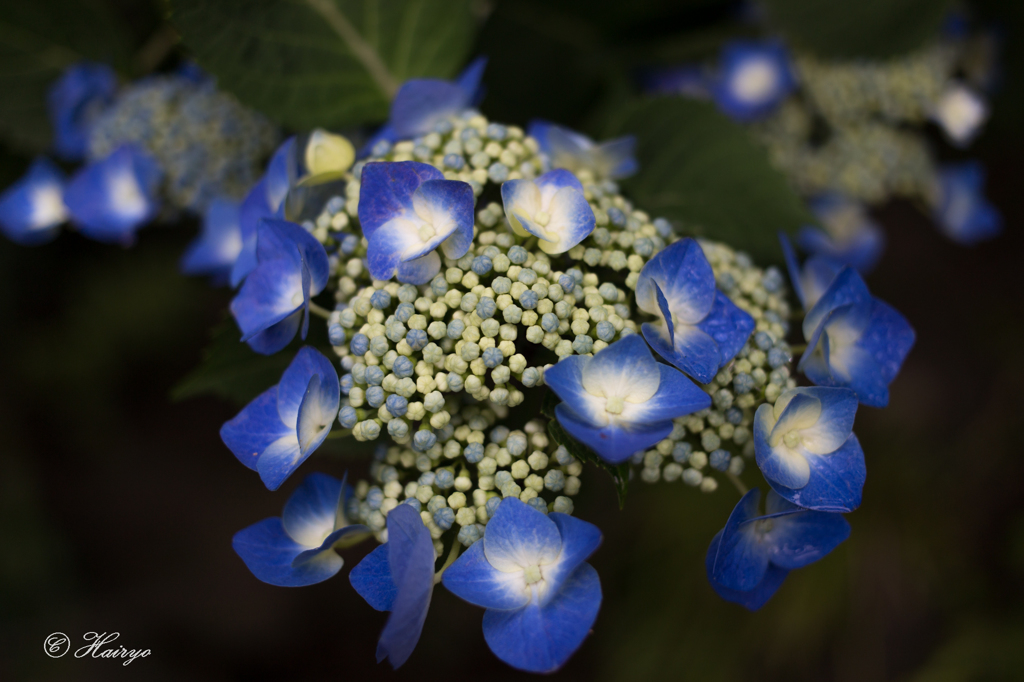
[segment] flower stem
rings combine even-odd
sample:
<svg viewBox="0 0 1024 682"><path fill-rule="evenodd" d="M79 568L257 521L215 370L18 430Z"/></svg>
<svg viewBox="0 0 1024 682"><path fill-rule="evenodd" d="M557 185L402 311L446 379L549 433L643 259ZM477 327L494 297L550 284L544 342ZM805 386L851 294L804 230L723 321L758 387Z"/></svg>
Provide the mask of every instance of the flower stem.
<svg viewBox="0 0 1024 682"><path fill-rule="evenodd" d="M731 472L726 472L726 475L737 489L742 497L744 495L748 492L748 489L739 478L737 475Z"/></svg>
<svg viewBox="0 0 1024 682"><path fill-rule="evenodd" d="M329 311L310 301L309 306L310 312L322 318L326 319L330 319L330 311Z"/></svg>
<svg viewBox="0 0 1024 682"><path fill-rule="evenodd" d="M437 571L434 577L434 584L440 583L444 572L449 566L453 564L460 554L461 548L460 542L456 539L454 539L451 548L445 562L439 571Z"/></svg>

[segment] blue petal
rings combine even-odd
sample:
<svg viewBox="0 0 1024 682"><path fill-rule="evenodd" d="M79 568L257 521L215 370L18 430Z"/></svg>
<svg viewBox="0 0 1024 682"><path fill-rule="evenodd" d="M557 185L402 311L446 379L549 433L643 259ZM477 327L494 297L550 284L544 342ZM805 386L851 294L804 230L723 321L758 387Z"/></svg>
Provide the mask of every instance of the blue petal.
<svg viewBox="0 0 1024 682"><path fill-rule="evenodd" d="M363 234L368 239L378 229L396 216L412 209L413 194L420 185L429 180L444 180L443 173L431 165L412 161L402 162L372 162L365 165L362 171L358 215Z"/></svg>
<svg viewBox="0 0 1024 682"><path fill-rule="evenodd" d="M456 259L461 258L468 250L473 240L474 212L475 199L472 188L468 183L450 180L427 180L417 190L415 195L421 198L423 204L433 215L433 227L442 241L442 246L446 257ZM436 247L435 240L430 240L430 250Z"/></svg>
<svg viewBox="0 0 1024 682"><path fill-rule="evenodd" d="M276 213L283 203L290 186L296 182L297 169L294 160L296 137L292 136L279 146L269 163L263 180L266 205L270 214Z"/></svg>
<svg viewBox="0 0 1024 682"><path fill-rule="evenodd" d="M290 538L285 531L280 518L275 517L266 519L235 534L232 543L234 549L257 578L272 585L283 586L304 586L321 582L335 575L342 568L343 560L334 550L323 551L317 557L294 566L293 562L306 548Z"/></svg>
<svg viewBox="0 0 1024 682"><path fill-rule="evenodd" d="M971 245L998 235L1002 230L1002 218L998 211L983 197L984 170L980 163L973 160L965 163L943 166L939 172L939 200L935 210L935 219L942 231L950 238L962 244Z"/></svg>
<svg viewBox="0 0 1024 682"><path fill-rule="evenodd" d="M660 327L645 322L641 327L642 335L656 352L673 365L703 383L709 383L718 372L721 357L717 343L711 336L697 327L686 325L680 325L673 328L673 338L671 343Z"/></svg>
<svg viewBox="0 0 1024 682"><path fill-rule="evenodd" d="M821 256L813 256L805 261L802 273L800 277L801 288L805 296L804 309L813 307L835 279L837 275L843 268L842 264Z"/></svg>
<svg viewBox="0 0 1024 682"><path fill-rule="evenodd" d="M307 390L310 379L314 374L319 376L325 393L332 389L336 396L340 395L337 380L337 374L331 362L319 351L309 346L303 346L282 375L278 388L278 409L281 422L293 427L297 424L301 405Z"/></svg>
<svg viewBox="0 0 1024 682"><path fill-rule="evenodd" d="M318 448L330 432L333 423L338 414L339 406L339 387L336 382L332 388L329 384L323 386L319 375L313 375L299 408L297 427L297 435L302 455L306 457Z"/></svg>
<svg viewBox="0 0 1024 682"><path fill-rule="evenodd" d="M473 60L459 75L454 82L467 93L469 106L474 106L479 103L482 93L482 89L481 82L484 71L488 62L488 58L484 56L480 56Z"/></svg>
<svg viewBox="0 0 1024 682"><path fill-rule="evenodd" d="M112 102L117 91L117 76L113 69L105 64L93 62L80 62L69 67L47 92L47 107L54 134L54 152L67 161L81 161L88 152L89 136L95 121Z"/></svg>
<svg viewBox="0 0 1024 682"><path fill-rule="evenodd" d="M257 257L260 262L284 257L297 258L299 263L304 261L310 272L309 294L315 295L325 288L329 274L329 261L323 245L305 229L289 221L272 219L263 219L258 225Z"/></svg>
<svg viewBox="0 0 1024 682"><path fill-rule="evenodd" d="M796 513L774 517L772 521L772 529L765 535L765 542L770 545L769 554L770 562L782 568L791 570L803 567L818 560L828 554L847 538L851 530L849 524L841 514L817 511L801 511Z"/></svg>
<svg viewBox="0 0 1024 682"><path fill-rule="evenodd" d="M678 322L696 324L706 317L714 305L716 294L714 272L699 244L693 238L684 238L659 251L642 269L637 282L636 295L638 307L651 314L659 314L652 281L657 282Z"/></svg>
<svg viewBox="0 0 1024 682"><path fill-rule="evenodd" d="M67 218L67 211L63 199L65 180L63 172L45 157L39 157L33 163L25 175L0 195L0 230L12 241L27 246L45 243L56 237L60 226Z"/></svg>
<svg viewBox="0 0 1024 682"><path fill-rule="evenodd" d="M752 590L763 580L769 564L769 547L758 541L756 534L745 530L749 528L745 523L757 517L760 492L756 487L745 494L735 507L718 538L719 542L713 559L709 557L709 576L712 582L728 589L746 592Z"/></svg>
<svg viewBox="0 0 1024 682"><path fill-rule="evenodd" d="M303 322L303 311L300 309L284 319L257 333L250 337L245 341L253 351L265 355L272 355L285 348L295 336Z"/></svg>
<svg viewBox="0 0 1024 682"><path fill-rule="evenodd" d="M307 547L317 547L335 530L339 502L342 492L342 482L331 476L319 473L314 473L305 477L289 498L284 508L281 519L285 531L293 540Z"/></svg>
<svg viewBox="0 0 1024 682"><path fill-rule="evenodd" d="M549 517L515 498L505 498L485 528L484 553L489 563L499 571L510 572L536 565L553 563L557 558L562 547L562 539L557 525Z"/></svg>
<svg viewBox="0 0 1024 682"><path fill-rule="evenodd" d="M542 673L553 672L562 666L582 644L597 617L602 597L600 582L596 571L587 563L580 565L564 584L558 595L543 607L532 601L526 608L514 610L500 610L488 609L484 614L483 629L486 642L496 656L512 667L529 672Z"/></svg>
<svg viewBox="0 0 1024 682"><path fill-rule="evenodd" d="M349 572L349 580L356 592L363 597L372 608L379 611L391 611L397 592L397 587L392 578L388 560L389 546L385 544L379 546L363 558L364 559Z"/></svg>
<svg viewBox="0 0 1024 682"><path fill-rule="evenodd" d="M473 93L468 92L458 84L436 79L412 79L405 82L396 94L391 106L390 123L399 139L406 139L429 133L438 122L448 118L466 108L471 104Z"/></svg>
<svg viewBox="0 0 1024 682"><path fill-rule="evenodd" d="M788 573L785 569L769 564L764 576L755 588L747 592L728 589L718 584L712 579L712 572L714 560L718 553L718 548L723 532L719 532L711 542L706 557L706 570L711 586L720 597L728 601L739 604L752 611L758 610L771 598L781 585Z"/></svg>
<svg viewBox="0 0 1024 682"><path fill-rule="evenodd" d="M340 547L347 547L357 543L369 536L371 532L369 528L360 524L353 524L335 530L328 535L319 546L306 550L298 555L293 561L293 567L297 568L306 562L322 560L322 554L326 551L331 550L340 543Z"/></svg>
<svg viewBox="0 0 1024 682"><path fill-rule="evenodd" d="M880 379L886 386L894 380L916 340L915 332L904 316L887 303L874 298L870 325L858 344L872 357L879 368ZM888 390L881 391L869 390L868 386L859 387L851 384L850 388L856 392L861 402L869 406L884 407L888 402Z"/></svg>
<svg viewBox="0 0 1024 682"><path fill-rule="evenodd" d="M635 157L636 139L632 134L619 138L606 141L598 145L595 150L596 164L601 175L616 180L628 177L636 173L639 169L639 165Z"/></svg>
<svg viewBox="0 0 1024 682"><path fill-rule="evenodd" d="M534 180L535 184L543 191L547 190L553 195L559 190L565 188L570 188L575 189L582 194L584 190L581 183L574 173L564 169L554 169L543 174Z"/></svg>
<svg viewBox="0 0 1024 682"><path fill-rule="evenodd" d="M839 449L828 455L810 457L808 460L811 470L810 478L806 486L799 489L788 488L769 479L768 482L779 495L796 505L807 509L831 512L851 512L860 505L864 483L866 478L866 468L863 451L855 434L851 434L848 440Z"/></svg>
<svg viewBox="0 0 1024 682"><path fill-rule="evenodd" d="M852 268L846 266L835 278L822 296L807 313L803 323L803 331L805 339L810 340L825 321L826 316L834 310L843 306L851 305L858 313L867 317L870 313L872 298L868 289L860 275Z"/></svg>
<svg viewBox="0 0 1024 682"><path fill-rule="evenodd" d="M282 423L278 415L277 402L278 388L274 386L264 392L252 401L237 415L223 425L220 431L221 439L242 463L255 471L258 455L276 441L293 433L294 428Z"/></svg>
<svg viewBox="0 0 1024 682"><path fill-rule="evenodd" d="M378 663L387 657L396 670L408 659L418 642L429 607L434 583L434 549L432 540L418 513L410 505L399 505L388 514L387 524L388 534L388 560L392 578L397 588L390 615L380 638L377 649Z"/></svg>
<svg viewBox="0 0 1024 682"><path fill-rule="evenodd" d="M778 236L783 253L791 285L805 310L812 304L808 304L807 298L803 290L798 259L794 248L787 234L780 231Z"/></svg>
<svg viewBox="0 0 1024 682"><path fill-rule="evenodd" d="M190 244L181 261L181 269L184 274L194 275L207 274L222 282L227 281L233 266L242 249L242 239L240 225L240 204L223 197L217 197L211 201L203 215L202 231L199 237Z"/></svg>
<svg viewBox="0 0 1024 682"><path fill-rule="evenodd" d="M520 576L500 571L492 566L487 559L484 552L484 541L479 541L470 546L454 563L445 570L442 580L445 587L455 595L475 605L491 609L507 610L522 608L530 601L530 593L523 588L525 584Z"/></svg>
<svg viewBox="0 0 1024 682"><path fill-rule="evenodd" d="M602 543L602 535L597 526L572 516L560 513L552 513L548 515L558 528L562 542L561 552L554 566L544 567L545 579L551 581L556 587L549 591L547 595L548 600L557 595L557 586L577 569ZM495 606L489 608L501 608Z"/></svg>
<svg viewBox="0 0 1024 682"><path fill-rule="evenodd" d="M772 426L774 407L767 403L761 405L756 411L753 424L756 463L768 482L775 481L794 488L806 486L812 474L809 462L811 454L799 447L789 448L782 443L775 447L770 444L770 437L773 429L779 426L777 421ZM813 397L796 395L791 402L791 408L802 410L817 407L817 402Z"/></svg>
<svg viewBox="0 0 1024 682"><path fill-rule="evenodd" d="M157 190L162 171L155 160L132 145L123 145L105 158L81 168L70 181L65 191L64 200L73 221L84 235L95 240L130 245L134 240L134 232L154 217L159 209Z"/></svg>
<svg viewBox="0 0 1024 682"><path fill-rule="evenodd" d="M660 383L656 394L636 411L636 419L642 419L644 423L655 423L693 413L711 407L711 396L691 381L691 380L675 369L659 363Z"/></svg>
<svg viewBox="0 0 1024 682"><path fill-rule="evenodd" d="M811 387L799 387L791 390L799 394L810 396L818 400L820 405L820 415L817 422L814 426L801 429L801 435L804 440L804 446L811 452L819 455L832 452L842 446L852 432L858 401L853 391L843 388Z"/></svg>
<svg viewBox="0 0 1024 682"><path fill-rule="evenodd" d="M302 309L302 299L295 300L301 294L302 282L301 264L297 264L290 259L282 258L263 262L246 278L239 292L231 302L230 310L243 334L242 341L246 340L293 315L297 311Z"/></svg>
<svg viewBox="0 0 1024 682"><path fill-rule="evenodd" d="M395 273L397 280L403 283L418 285L426 284L440 272L441 266L441 259L435 250L421 257L399 264Z"/></svg>
<svg viewBox="0 0 1024 682"><path fill-rule="evenodd" d="M635 452L649 448L670 434L674 425L671 421L640 424L633 430L627 430L623 427L613 424L602 427L596 427L581 417L565 404L561 403L555 408L556 416L560 425L572 436L594 450L597 454L610 463L617 464L626 460Z"/></svg>
<svg viewBox="0 0 1024 682"><path fill-rule="evenodd" d="M256 462L256 469L266 487L271 491L276 490L299 465L305 458L302 454L297 437L293 429L288 435L281 438L273 443L261 453Z"/></svg>
<svg viewBox="0 0 1024 682"><path fill-rule="evenodd" d="M712 95L719 107L726 115L743 122L755 120L770 113L776 106L796 85L785 48L779 43L756 43L741 41L734 41L723 46L721 58L721 74L712 87ZM762 86L745 89L741 85L744 81L743 73L754 65L771 73L770 79L765 81Z"/></svg>
<svg viewBox="0 0 1024 682"><path fill-rule="evenodd" d="M268 203L265 177L253 186L242 201L239 212L239 223L242 241L242 248L232 268L230 283L232 287L236 287L257 265L257 231L260 220L272 216L273 212Z"/></svg>
<svg viewBox="0 0 1024 682"><path fill-rule="evenodd" d="M739 308L724 294L720 291L716 291L714 304L707 317L697 325L699 329L708 334L717 342L720 355L720 368L728 364L743 347L756 325L754 319L747 313Z"/></svg>

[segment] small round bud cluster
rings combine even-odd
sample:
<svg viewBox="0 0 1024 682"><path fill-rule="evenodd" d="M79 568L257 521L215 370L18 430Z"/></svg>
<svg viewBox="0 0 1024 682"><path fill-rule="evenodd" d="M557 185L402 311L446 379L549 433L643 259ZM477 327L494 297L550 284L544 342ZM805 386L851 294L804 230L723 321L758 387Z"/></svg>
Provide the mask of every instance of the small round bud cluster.
<svg viewBox="0 0 1024 682"><path fill-rule="evenodd" d="M571 514L573 509L572 497L579 493L582 464L550 440L540 420L530 420L521 431L498 425L498 414L489 408L466 404L452 419L432 445L423 452L403 446L380 447L371 468L371 480L358 483L348 511L351 520L365 524L379 536L384 531L387 512L401 504L410 504L417 509L435 541L439 541L446 532L467 547L482 536L483 530L502 498L515 497L544 513L553 511Z"/></svg>
<svg viewBox="0 0 1024 682"><path fill-rule="evenodd" d="M260 114L243 106L230 94L217 90L212 81L200 82L177 74L151 77L134 83L121 92L110 108L98 117L90 132L89 154L92 159L101 159L126 143L137 144L157 160L164 173L163 194L177 208L201 212L214 197L223 196L241 199L260 175L259 163L273 152L279 134L272 124Z"/></svg>
<svg viewBox="0 0 1024 682"><path fill-rule="evenodd" d="M781 273L773 267L764 270L754 266L748 256L723 244L701 240L701 245L715 273L717 287L739 307L753 316L756 324L755 330L737 356L708 384L701 386L712 398L712 407L675 420L672 432L652 449L636 453L630 461L640 468L640 480L651 483L663 480L671 482L679 480L704 492L716 491L719 483L716 476L725 473L740 475L753 454L752 422L757 407L764 403L774 404L781 392L796 385L790 370L792 352L785 339L789 331L788 319L790 312Z"/></svg>
<svg viewBox="0 0 1024 682"><path fill-rule="evenodd" d="M794 59L802 96L789 98L772 116L751 125L756 136L767 146L772 163L786 174L798 189L809 196L832 190L875 204L897 195L928 200L937 173L928 143L920 129L934 113L945 91L969 72L970 42L944 41L906 55L884 61L824 61L804 53Z"/></svg>

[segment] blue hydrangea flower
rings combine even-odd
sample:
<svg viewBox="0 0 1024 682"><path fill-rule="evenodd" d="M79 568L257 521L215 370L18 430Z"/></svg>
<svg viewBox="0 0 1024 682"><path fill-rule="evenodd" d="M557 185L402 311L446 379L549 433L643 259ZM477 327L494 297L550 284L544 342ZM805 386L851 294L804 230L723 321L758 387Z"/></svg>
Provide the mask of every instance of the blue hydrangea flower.
<svg viewBox="0 0 1024 682"><path fill-rule="evenodd" d="M798 261L796 253L789 239L784 233L780 233L779 237L791 283L797 296L805 310L812 308L843 268L843 264L821 255L812 256L806 260L801 268Z"/></svg>
<svg viewBox="0 0 1024 682"><path fill-rule="evenodd" d="M283 217L284 202L294 175L290 171L291 161L294 157L295 137L290 137L275 152L264 175L250 190L241 204L239 220L242 240L242 248L232 268L230 285L236 287L257 267L257 231L260 220L264 218Z"/></svg>
<svg viewBox="0 0 1024 682"><path fill-rule="evenodd" d="M337 374L329 360L312 347L302 347L282 376L281 381L250 402L239 414L224 424L220 431L222 440L241 462L258 473L269 490L276 490L326 438L337 414L340 400L340 388Z"/></svg>
<svg viewBox="0 0 1024 682"><path fill-rule="evenodd" d="M548 254L559 254L567 251L587 237L595 229L596 217L585 197L582 185L573 173L564 169L554 169L533 180L512 180L502 184L501 191L505 214L516 235L525 237L531 235L538 237L540 250Z"/></svg>
<svg viewBox="0 0 1024 682"><path fill-rule="evenodd" d="M346 502L353 490L344 481L325 474L314 473L307 476L291 495L284 507L282 516L268 518L236 533L232 541L233 548L257 579L270 584L285 587L312 585L336 575L345 563L335 550L353 545L366 537L370 531L363 525L347 523L344 511Z"/></svg>
<svg viewBox="0 0 1024 682"><path fill-rule="evenodd" d="M804 567L824 557L845 540L850 535L850 525L840 514L803 509L788 502L773 491L768 492L765 515L757 516L761 491L754 489L744 495L732 512L725 527L712 540L706 556L706 572L712 587L725 600L739 604L752 611L760 609L777 590L790 570Z"/></svg>
<svg viewBox="0 0 1024 682"><path fill-rule="evenodd" d="M23 177L0 194L0 231L14 242L27 246L45 243L55 238L61 224L69 217L63 198L66 177L57 166L44 157L38 157Z"/></svg>
<svg viewBox="0 0 1024 682"><path fill-rule="evenodd" d="M791 68L788 53L782 45L776 42L762 43L735 41L724 45L720 58L719 72L712 86L712 96L723 113L739 121L751 121L769 114L796 86L795 77Z"/></svg>
<svg viewBox="0 0 1024 682"><path fill-rule="evenodd" d="M117 79L114 70L102 63L82 62L69 67L50 89L47 97L48 111L54 133L54 152L67 161L78 161L84 159L88 150L89 131L94 120L113 100L117 87Z"/></svg>
<svg viewBox="0 0 1024 682"><path fill-rule="evenodd" d="M230 309L242 333L242 340L259 353L272 354L284 348L301 328L301 335L304 340L308 331L310 298L323 290L327 283L329 272L329 262L324 246L302 227L283 220L263 219L259 223L257 250L258 266L249 275L230 305Z"/></svg>
<svg viewBox="0 0 1024 682"><path fill-rule="evenodd" d="M755 326L753 318L739 308L726 296L716 289L714 273L699 244L693 238L684 238L659 251L642 269L636 286L636 301L640 309L659 318L658 323L644 323L641 328L645 339L666 360L702 383L710 382L722 366L728 363L742 348Z"/></svg>
<svg viewBox="0 0 1024 682"><path fill-rule="evenodd" d="M568 433L596 451L604 460L618 464L636 452L652 446L672 432L672 419L711 407L711 397L676 369L656 362L645 342L637 335L629 335L601 350L592 357L576 355L566 357L544 372L544 382L564 401L556 407L556 418Z"/></svg>
<svg viewBox="0 0 1024 682"><path fill-rule="evenodd" d="M984 98L962 83L952 83L941 95L932 112L932 117L943 130L951 143L958 147L966 147L976 136L989 116L988 106Z"/></svg>
<svg viewBox="0 0 1024 682"><path fill-rule="evenodd" d="M228 281L233 266L242 248L242 240L240 224L240 204L222 196L211 201L204 214L202 224L202 232L189 246L182 258L181 269L183 273L191 275L210 275L216 285L223 284Z"/></svg>
<svg viewBox="0 0 1024 682"><path fill-rule="evenodd" d="M797 244L805 252L826 257L836 262L853 267L865 276L874 268L882 254L885 244L885 235L881 227L868 216L866 206L862 203L837 193L829 193L813 199L809 205L824 226L825 231L809 226L803 226L797 236Z"/></svg>
<svg viewBox="0 0 1024 682"><path fill-rule="evenodd" d="M407 162L371 162L363 168L358 210L359 220L368 243L366 264L371 276L378 280L388 280L397 274L399 281L411 284L426 284L441 270L441 260L435 250L439 245L448 258L457 259L466 254L472 242L475 198L469 183L444 179L443 173L427 163Z"/></svg>
<svg viewBox="0 0 1024 682"><path fill-rule="evenodd" d="M696 64L685 64L679 66L648 70L640 76L641 86L645 93L655 95L678 95L695 99L707 99L711 97L710 80L704 67Z"/></svg>
<svg viewBox="0 0 1024 682"><path fill-rule="evenodd" d="M387 514L387 542L371 552L349 573L349 580L356 591L376 610L391 612L379 641L376 654L378 663L387 658L396 669L405 663L417 644L427 615L433 591L435 554L432 539L418 512L409 504L400 504Z"/></svg>
<svg viewBox="0 0 1024 682"><path fill-rule="evenodd" d="M774 405L762 404L756 412L753 426L756 462L771 486L784 498L804 508L826 511L851 511L859 506L866 473L864 453L852 429L858 403L856 395L847 388L797 387L783 392Z"/></svg>
<svg viewBox="0 0 1024 682"><path fill-rule="evenodd" d="M588 137L572 130L543 120L535 120L530 123L528 134L537 141L541 152L548 156L553 167L565 169L575 172L589 169L597 178L621 179L637 173L638 166L635 156L636 137L631 135L599 143L596 143Z"/></svg>
<svg viewBox="0 0 1024 682"><path fill-rule="evenodd" d="M984 168L978 161L947 165L940 169L937 182L934 218L940 229L947 237L961 244L970 245L995 237L1003 231L1003 219L998 210L986 200L983 194L985 175Z"/></svg>
<svg viewBox="0 0 1024 682"><path fill-rule="evenodd" d="M453 82L436 79L412 79L405 82L396 94L391 106L390 119L360 151L363 157L381 140L392 141L409 139L429 133L440 123L468 108L476 105L482 97L483 89L480 83L487 61L485 57L475 59Z"/></svg>
<svg viewBox="0 0 1024 682"><path fill-rule="evenodd" d="M552 672L561 667L582 644L595 620L602 600L600 581L596 571L586 560L600 545L602 537L596 526L562 513L545 514L514 498L505 498L485 528L484 537L475 543L443 573L443 583L449 591L471 603L485 608L483 627L485 641L498 658L515 668L536 673Z"/></svg>
<svg viewBox="0 0 1024 682"><path fill-rule="evenodd" d="M848 387L856 393L861 403L874 407L886 407L889 397L888 386L894 379L915 341L915 333L906 319L890 305L871 296L864 281L854 269L847 267L841 271L807 314L803 322L803 333L808 342L807 351L802 355L798 368L814 383L820 386L835 386Z"/></svg>
<svg viewBox="0 0 1024 682"><path fill-rule="evenodd" d="M159 208L157 192L162 172L155 160L133 145L124 145L105 158L87 165L79 170L70 180L65 190L64 201L72 220L84 235L98 241L129 245L134 241L135 231L155 217Z"/></svg>

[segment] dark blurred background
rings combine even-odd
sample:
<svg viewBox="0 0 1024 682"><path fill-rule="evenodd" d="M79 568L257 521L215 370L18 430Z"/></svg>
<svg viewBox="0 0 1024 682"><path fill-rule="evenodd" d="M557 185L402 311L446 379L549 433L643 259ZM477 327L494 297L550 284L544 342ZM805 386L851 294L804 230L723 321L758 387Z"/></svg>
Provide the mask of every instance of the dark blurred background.
<svg viewBox="0 0 1024 682"><path fill-rule="evenodd" d="M370 546L345 550L346 567L336 579L304 589L277 588L256 581L230 548L232 534L263 517L277 515L296 479L273 495L222 446L216 432L239 408L214 396L170 401L171 389L199 362L211 328L220 321L230 293L178 275L176 262L197 225L146 228L132 250L100 245L67 233L48 246L30 249L0 242L0 680L289 680L523 678L491 656L481 636L481 612L438 588L419 647L400 672L375 663L374 649L386 615L373 611L349 588L346 573ZM869 474L862 508L849 516L853 536L827 559L791 575L770 604L754 615L715 596L704 577L703 553L737 500L728 487L707 496L680 484L635 485L623 511L616 509L612 484L595 470L586 477L575 513L601 526L606 541L593 559L606 596L593 634L557 677L563 679L813 680L929 682L1024 679L1024 336L1021 221L1024 217L1018 109L1010 97L973 151L989 168L988 195L1005 216L1006 234L975 249L953 245L911 204L895 202L875 212L890 238L888 250L869 282L873 292L903 312L917 328L918 340L884 410L861 409L855 426L867 455ZM575 3L561 0L570 26L534 50L567 55L596 71L610 52L673 33L675 13L643 15L643 2L623 21L612 2L575 21ZM533 112L580 126L615 86L581 83L542 111L520 111L519 87L498 56L488 74L489 113L517 123ZM69 634L77 647L84 632L120 632L119 645L153 651L126 668L106 660L49 659L41 651L44 639L55 630ZM366 463L334 442L314 465L328 473L361 472ZM18 177L29 159L3 147L0 187ZM536 5L500 2L492 19L522 23ZM478 52L510 38L489 22L478 40ZM1021 86L1010 69L1003 90L1014 96ZM543 109L543 85L526 98ZM140 14L140 32L150 29L152 16Z"/></svg>

